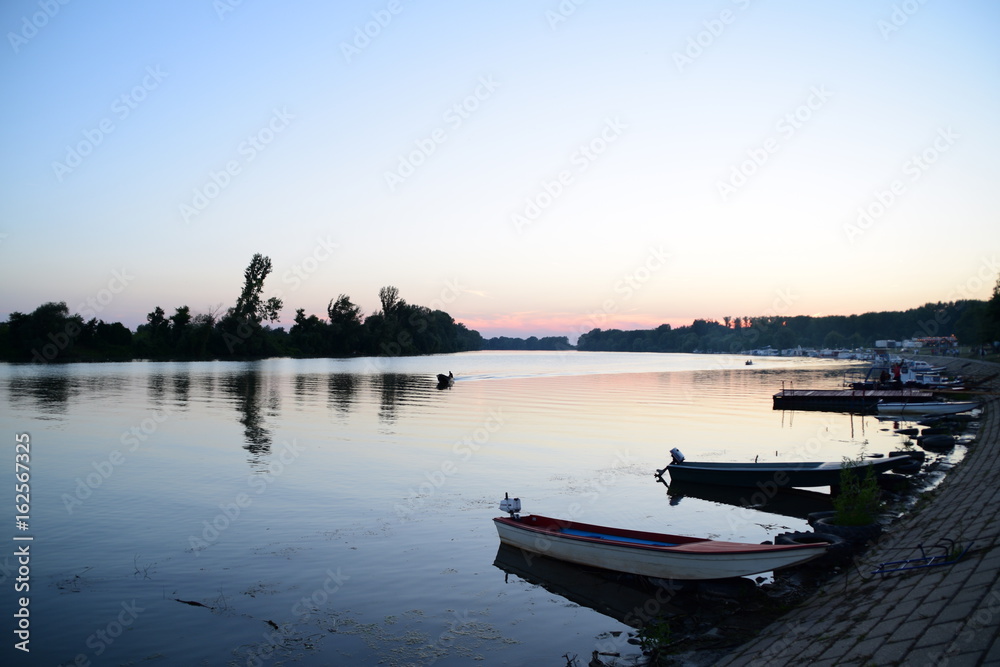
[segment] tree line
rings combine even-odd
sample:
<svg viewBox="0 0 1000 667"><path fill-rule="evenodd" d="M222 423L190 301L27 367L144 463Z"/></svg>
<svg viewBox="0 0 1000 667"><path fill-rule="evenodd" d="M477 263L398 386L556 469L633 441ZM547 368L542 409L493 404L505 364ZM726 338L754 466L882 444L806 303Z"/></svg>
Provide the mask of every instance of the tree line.
<svg viewBox="0 0 1000 667"><path fill-rule="evenodd" d="M273 268L268 257L256 253L244 272L243 287L233 306L223 312L221 305L207 313L193 314L187 305L177 307L170 316L158 305L134 332L119 322L110 323L70 313L65 302L48 302L29 313L14 312L0 327L0 360L41 362L149 359L250 359L276 356L311 357L397 356L484 350L574 350L566 336L486 339L442 311L407 303L392 285L379 290L380 309L367 316L343 293L329 301L325 320L298 308L290 330L272 327L284 305L280 298L263 296L263 284ZM594 329L580 336L575 349L589 351L740 353L769 346L776 349L805 348L853 349L874 346L876 340L955 335L962 345L1000 347L1000 278L990 299L931 303L904 311L873 312L847 316L726 316L722 320L696 319L691 325L672 328L668 323L649 330Z"/></svg>
<svg viewBox="0 0 1000 667"><path fill-rule="evenodd" d="M955 335L961 345L993 347L1000 344L1000 279L991 299L930 303L909 310L876 312L845 316L725 316L721 322L713 319L695 319L691 325L673 328L668 323L649 330L594 329L579 337L576 349L593 351L740 353L767 347L780 350L801 348L855 349L873 347L878 340L896 340Z"/></svg>
<svg viewBox="0 0 1000 667"><path fill-rule="evenodd" d="M14 312L0 327L0 360L41 362L149 359L247 359L277 356L312 357L394 356L456 352L483 349L485 343L479 333L468 329L445 312L407 303L393 286L379 290L381 309L367 316L344 293L329 301L326 320L297 309L293 325L288 331L274 326L284 305L280 298L263 296L264 282L272 270L271 259L256 253L244 272L243 287L234 305L223 313L220 306L210 312L194 315L186 304L170 315L158 305L133 332L121 323L109 323L93 318L86 322L80 314L71 314L65 302L48 302L29 313Z"/></svg>

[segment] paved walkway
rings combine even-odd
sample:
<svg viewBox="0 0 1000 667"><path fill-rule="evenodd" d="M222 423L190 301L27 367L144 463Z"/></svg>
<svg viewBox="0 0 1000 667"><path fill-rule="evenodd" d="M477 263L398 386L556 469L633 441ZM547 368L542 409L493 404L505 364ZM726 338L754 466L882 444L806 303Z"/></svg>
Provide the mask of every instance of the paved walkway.
<svg viewBox="0 0 1000 667"><path fill-rule="evenodd" d="M729 666L810 665L814 667L833 665L878 665L935 666L1000 665L1000 397L990 395L976 442L970 446L966 459L951 472L925 505L890 526L878 544L859 558L858 563L825 585L813 599L785 615L754 639L716 663ZM919 556L917 544L932 545L946 537L962 544L972 543L972 550L958 564L880 576L870 574L880 563ZM949 371L967 377L985 377L1000 372L999 365L949 359ZM1000 391L1000 379L995 378L985 387Z"/></svg>

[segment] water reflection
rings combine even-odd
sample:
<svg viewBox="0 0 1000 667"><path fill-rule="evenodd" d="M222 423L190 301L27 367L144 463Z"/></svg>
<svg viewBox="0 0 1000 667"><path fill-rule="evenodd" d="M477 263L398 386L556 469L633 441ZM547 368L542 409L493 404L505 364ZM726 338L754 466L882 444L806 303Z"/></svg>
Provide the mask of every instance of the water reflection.
<svg viewBox="0 0 1000 667"><path fill-rule="evenodd" d="M167 376L162 372L155 372L149 374L147 382L147 389L151 404L159 406L165 402L167 390Z"/></svg>
<svg viewBox="0 0 1000 667"><path fill-rule="evenodd" d="M13 377L8 381L8 393L13 403L27 402L34 404L40 412L51 414L62 414L66 413L71 396L75 395L79 390L67 375L60 374L45 374L45 375Z"/></svg>
<svg viewBox="0 0 1000 667"><path fill-rule="evenodd" d="M280 403L276 394L265 396L265 382L262 372L259 368L250 368L243 372L225 376L222 381L222 390L235 399L236 408L239 413L239 421L244 427L245 444L242 446L252 454L249 461L253 464L259 463L261 458L269 454L271 450L272 436L265 417L269 414L277 415Z"/></svg>
<svg viewBox="0 0 1000 667"><path fill-rule="evenodd" d="M322 389L321 376L316 374L298 374L294 376L293 385L294 395L298 404L308 403L311 398L319 394L320 390Z"/></svg>
<svg viewBox="0 0 1000 667"><path fill-rule="evenodd" d="M513 575L577 604L594 610L633 628L642 628L645 621L658 615L676 616L684 611L671 603L671 598L687 585L676 582L664 582L660 585L641 577L579 566L524 551L506 544L500 545L493 565L506 573L505 581L509 584L509 575Z"/></svg>
<svg viewBox="0 0 1000 667"><path fill-rule="evenodd" d="M372 377L373 386L380 393L380 404L378 416L380 422L391 423L397 419L397 407L402 403L407 392L411 391L417 384L416 376L396 373L388 373Z"/></svg>
<svg viewBox="0 0 1000 667"><path fill-rule="evenodd" d="M327 390L330 404L336 407L341 413L345 414L349 413L356 400L356 395L358 387L357 375L346 373L337 373L330 375L327 379Z"/></svg>
<svg viewBox="0 0 1000 667"><path fill-rule="evenodd" d="M662 478L658 480L666 486L671 506L679 505L686 496L717 503L766 512L792 518L806 519L810 513L833 510L831 494L800 489L783 489L769 493L759 489L734 487L686 482L667 482Z"/></svg>
<svg viewBox="0 0 1000 667"><path fill-rule="evenodd" d="M181 407L185 407L190 399L191 381L190 372L180 372L173 375L171 379L176 404Z"/></svg>

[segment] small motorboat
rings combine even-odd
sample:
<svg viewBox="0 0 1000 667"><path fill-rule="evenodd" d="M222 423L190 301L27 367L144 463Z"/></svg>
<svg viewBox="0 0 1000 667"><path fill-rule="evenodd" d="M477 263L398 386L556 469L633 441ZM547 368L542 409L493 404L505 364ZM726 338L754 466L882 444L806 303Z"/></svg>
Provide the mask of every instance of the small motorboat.
<svg viewBox="0 0 1000 667"><path fill-rule="evenodd" d="M800 564L824 555L829 545L825 542L783 545L740 543L608 527L563 520L537 515L519 516L521 505L519 498L511 499L507 496L500 504L500 509L509 513L509 517L496 517L494 521L501 542L517 548L567 562L619 572L666 579L701 580L746 576Z"/></svg>
<svg viewBox="0 0 1000 667"><path fill-rule="evenodd" d="M955 414L972 410L979 407L979 403L974 401L935 401L911 403L893 403L880 401L877 405L877 412L882 415L904 415L908 414L923 415L940 415Z"/></svg>
<svg viewBox="0 0 1000 667"><path fill-rule="evenodd" d="M664 468L656 470L656 477L661 478L664 472L669 472L671 481L721 485L733 487L779 488L839 486L843 464L839 462L733 462L699 462L687 461L679 449L675 448L671 450L671 463ZM865 476L870 468L877 475L908 462L908 456L891 456L887 458L869 459L851 466L853 472L860 477Z"/></svg>
<svg viewBox="0 0 1000 667"><path fill-rule="evenodd" d="M446 375L442 374L438 374L437 376L438 388L447 388L452 386L454 382L454 377L451 371Z"/></svg>

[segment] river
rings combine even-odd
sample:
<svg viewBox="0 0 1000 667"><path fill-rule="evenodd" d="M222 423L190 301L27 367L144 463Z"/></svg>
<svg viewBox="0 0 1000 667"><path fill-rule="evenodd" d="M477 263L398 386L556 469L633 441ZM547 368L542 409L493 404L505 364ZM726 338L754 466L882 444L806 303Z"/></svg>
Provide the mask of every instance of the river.
<svg viewBox="0 0 1000 667"><path fill-rule="evenodd" d="M897 448L903 440L872 416L772 410L771 395L785 385L837 387L850 363L809 359L758 358L748 367L744 357L672 354L480 352L454 355L392 358L0 366L0 430L8 440L8 470L15 471L15 440L27 433L30 497L23 529L15 523L14 483L6 483L9 534L12 539L0 566L7 619L28 598L30 656L13 650L10 631L3 650L26 664L372 665L566 664L565 654L586 661L597 647L637 655L620 614L586 604L602 587L584 571L530 573L501 551L492 520L505 493L521 498L525 512L637 529L755 542L807 526L796 512L777 514L736 506L743 500L672 494L652 477L678 446L690 460L833 460ZM17 589L18 547L30 549L29 578ZM439 390L434 375L452 371L454 386Z"/></svg>

